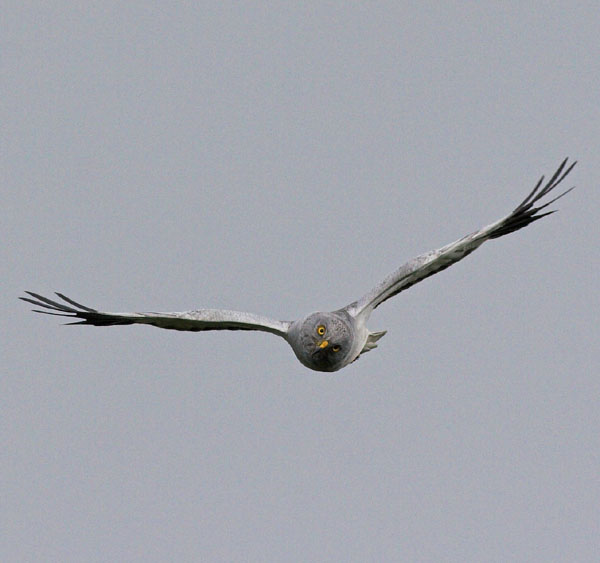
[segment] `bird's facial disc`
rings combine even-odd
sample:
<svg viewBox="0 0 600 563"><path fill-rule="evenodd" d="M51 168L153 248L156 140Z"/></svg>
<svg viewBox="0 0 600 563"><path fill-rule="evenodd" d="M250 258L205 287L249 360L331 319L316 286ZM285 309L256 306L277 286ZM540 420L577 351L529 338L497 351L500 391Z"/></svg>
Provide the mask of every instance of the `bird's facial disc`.
<svg viewBox="0 0 600 563"><path fill-rule="evenodd" d="M350 329L344 321L336 315L320 313L311 316L304 322L301 333L302 346L312 369L320 371L335 371L343 367L346 355L349 351L352 342Z"/></svg>

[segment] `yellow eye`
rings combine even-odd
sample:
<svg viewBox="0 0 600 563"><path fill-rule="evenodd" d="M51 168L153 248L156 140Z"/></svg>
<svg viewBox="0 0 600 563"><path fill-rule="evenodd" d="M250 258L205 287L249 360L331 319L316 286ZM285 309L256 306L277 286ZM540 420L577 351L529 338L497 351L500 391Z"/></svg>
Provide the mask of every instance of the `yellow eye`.
<svg viewBox="0 0 600 563"><path fill-rule="evenodd" d="M321 336L323 336L325 334L326 330L324 326L323 325L319 325L317 328L317 333Z"/></svg>
<svg viewBox="0 0 600 563"><path fill-rule="evenodd" d="M338 345L334 345L332 348L333 352L339 352L341 348L342 347Z"/></svg>

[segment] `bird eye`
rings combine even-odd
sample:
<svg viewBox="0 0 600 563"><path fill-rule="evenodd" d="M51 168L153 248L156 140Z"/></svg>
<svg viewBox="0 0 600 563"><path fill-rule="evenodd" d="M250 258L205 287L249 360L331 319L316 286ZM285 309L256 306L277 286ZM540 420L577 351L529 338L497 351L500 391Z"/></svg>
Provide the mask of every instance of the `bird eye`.
<svg viewBox="0 0 600 563"><path fill-rule="evenodd" d="M332 348L333 352L339 352L341 348L341 346L339 345L334 345Z"/></svg>
<svg viewBox="0 0 600 563"><path fill-rule="evenodd" d="M317 333L321 336L323 336L325 334L326 330L324 326L323 325L319 325L317 328Z"/></svg>

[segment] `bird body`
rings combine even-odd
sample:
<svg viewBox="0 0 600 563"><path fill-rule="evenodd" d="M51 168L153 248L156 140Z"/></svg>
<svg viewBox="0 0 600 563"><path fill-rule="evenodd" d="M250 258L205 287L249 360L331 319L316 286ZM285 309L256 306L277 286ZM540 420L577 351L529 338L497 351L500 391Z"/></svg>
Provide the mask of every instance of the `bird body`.
<svg viewBox="0 0 600 563"><path fill-rule="evenodd" d="M360 355L373 349L385 332L370 332L367 323L374 309L385 301L413 285L463 259L488 240L500 237L522 228L554 211L539 212L571 190L567 190L555 198L536 207L536 203L562 182L576 163L568 165L566 158L543 188L543 176L525 200L505 217L439 249L428 252L408 261L356 301L339 310L328 312L316 312L296 321L281 321L250 313L217 309L204 309L174 313L118 313L102 312L80 304L57 292L64 304L31 292L26 292L30 297L19 298L44 309L33 311L79 319L73 323L101 326L144 324L166 329L190 331L221 330L251 330L268 332L284 338L290 345L299 361L305 366L316 371L334 372L354 362Z"/></svg>

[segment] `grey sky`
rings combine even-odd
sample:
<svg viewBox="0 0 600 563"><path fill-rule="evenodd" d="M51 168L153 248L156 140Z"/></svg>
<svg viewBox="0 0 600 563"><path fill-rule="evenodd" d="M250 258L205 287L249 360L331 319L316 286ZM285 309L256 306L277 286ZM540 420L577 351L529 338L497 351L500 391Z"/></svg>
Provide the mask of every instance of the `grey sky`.
<svg viewBox="0 0 600 563"><path fill-rule="evenodd" d="M598 271L600 85L599 10L596 4L514 3L491 4L303 3L301 8L263 3L130 3L9 2L2 19L2 316L1 560L11 561L593 561L600 550ZM204 307L241 309L290 320L314 310L333 310L355 299L407 259L447 243L509 212L527 193L542 173L551 173L566 155L580 160L568 182L579 187L556 205L561 211L510 237L487 243L471 257L380 306L369 321L371 330L389 330L378 349L335 375L303 369L283 340L262 333L176 333L143 327L62 327L56 318L36 316L17 298L23 290L62 292L86 304L109 310L182 310Z"/></svg>

